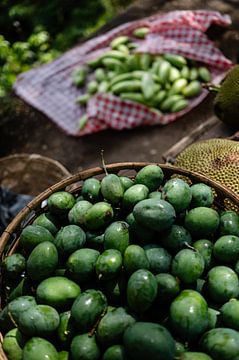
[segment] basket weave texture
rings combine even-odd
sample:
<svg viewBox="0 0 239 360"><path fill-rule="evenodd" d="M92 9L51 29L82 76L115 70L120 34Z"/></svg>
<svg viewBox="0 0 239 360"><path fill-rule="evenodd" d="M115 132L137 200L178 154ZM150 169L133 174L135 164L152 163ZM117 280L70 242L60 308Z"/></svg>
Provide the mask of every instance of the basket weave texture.
<svg viewBox="0 0 239 360"><path fill-rule="evenodd" d="M2 261L5 257L14 253L17 247L20 233L25 226L33 222L34 219L41 213L45 211L46 207L42 207L42 202L48 198L54 192L63 190L68 191L76 195L80 194L82 183L85 179L92 177L102 178L105 174L104 168L99 167L94 168L82 171L63 180L48 188L43 192L32 200L26 207L22 209L19 213L9 225L3 233L0 239L0 258ZM164 179L167 180L173 176L182 177L191 184L202 182L212 187L214 191L215 197L213 206L218 209L224 209L233 208L238 211L239 207L239 198L237 195L221 185L210 179L200 174L178 168L174 166L162 164L156 164L161 167L164 173ZM154 163L131 162L125 163L118 163L107 165L106 168L108 173L114 173L123 176L128 176L133 177L142 167ZM0 360L8 360L1 347L0 345ZM1 286L1 296L2 304L4 304L4 290ZM0 332L0 343L2 339L2 336Z"/></svg>

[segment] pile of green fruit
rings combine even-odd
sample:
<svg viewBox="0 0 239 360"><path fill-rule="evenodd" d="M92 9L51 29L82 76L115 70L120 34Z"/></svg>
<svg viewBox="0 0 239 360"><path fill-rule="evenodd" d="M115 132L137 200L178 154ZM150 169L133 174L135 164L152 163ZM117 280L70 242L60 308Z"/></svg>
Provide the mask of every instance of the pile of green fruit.
<svg viewBox="0 0 239 360"><path fill-rule="evenodd" d="M81 87L85 86L86 90L85 94L79 96L76 101L82 105L86 105L91 96L97 93L111 93L119 97L123 100L131 100L143 104L160 113L177 112L188 106L188 99L198 95L202 91L201 82L209 82L211 79L211 75L208 69L204 66L200 66L193 61L179 55L173 54L152 55L148 53L135 53L136 43L131 40L129 36L121 36L112 40L110 44L111 49L95 59L91 60L86 64L79 67L73 72L73 82L77 87ZM135 37L142 38L148 33L149 28L138 28L131 34ZM88 75L92 73L94 69L93 80L87 82Z"/></svg>
<svg viewBox="0 0 239 360"><path fill-rule="evenodd" d="M76 196L63 190L49 196L47 210L38 216L31 225L27 225L20 234L18 252L4 259L2 263L2 271L8 292L6 305L0 313L0 328L4 335L3 348L9 360L99 360L174 360L238 360L239 356L239 258L239 217L236 212L214 209L214 196L211 187L202 183L189 185L177 176L166 180L160 166L151 163L138 171L134 179L107 173L102 179L89 178L84 181L81 191Z"/></svg>

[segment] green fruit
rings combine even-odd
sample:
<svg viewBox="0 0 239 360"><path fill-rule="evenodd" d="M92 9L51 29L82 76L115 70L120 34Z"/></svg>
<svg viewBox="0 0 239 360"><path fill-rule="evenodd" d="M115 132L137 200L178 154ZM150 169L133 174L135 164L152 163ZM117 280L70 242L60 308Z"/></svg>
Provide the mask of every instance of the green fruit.
<svg viewBox="0 0 239 360"><path fill-rule="evenodd" d="M35 298L31 296L21 296L17 298L16 298L6 305L0 313L0 328L6 331L8 331L14 328L18 322L21 314L25 311L31 307L35 306L36 304Z"/></svg>
<svg viewBox="0 0 239 360"><path fill-rule="evenodd" d="M101 195L100 191L101 185L100 181L98 179L92 178L88 178L90 179L86 179L83 184L81 193L84 199L85 200L89 201L91 203L97 203L99 200L100 202Z"/></svg>
<svg viewBox="0 0 239 360"><path fill-rule="evenodd" d="M16 287L12 289L8 297L8 301L11 301L17 298L28 294L29 295L31 295L32 291L31 287L32 285L31 281L28 278L24 277L26 278L22 278L22 280L18 283Z"/></svg>
<svg viewBox="0 0 239 360"><path fill-rule="evenodd" d="M125 331L123 339L123 344L126 350L126 354L130 359L135 360L143 360L147 359L162 360L173 360L175 353L175 342L171 335L166 328L158 324L147 322L137 322L132 325Z"/></svg>
<svg viewBox="0 0 239 360"><path fill-rule="evenodd" d="M192 197L191 206L194 207L211 207L213 203L214 199L214 194L213 196L212 188L207 185L203 183L199 183L191 186Z"/></svg>
<svg viewBox="0 0 239 360"><path fill-rule="evenodd" d="M100 318L100 317L106 309L107 305L107 300L105 296L101 291L91 289L87 290L79 295L74 302L71 309L71 314L73 319L76 326L80 331L82 333L90 331L94 326Z"/></svg>
<svg viewBox="0 0 239 360"><path fill-rule="evenodd" d="M46 241L37 245L33 250L29 256L27 262L27 272L31 279L35 281L41 281L46 278L53 274L56 269L58 265L58 254L57 250L55 246L52 242Z"/></svg>
<svg viewBox="0 0 239 360"><path fill-rule="evenodd" d="M118 305L125 303L126 299L126 293L127 281L126 277L122 274L119 275L119 276L113 279L106 281L104 285L104 292L107 297L107 298L111 304Z"/></svg>
<svg viewBox="0 0 239 360"><path fill-rule="evenodd" d="M210 298L217 303L224 303L234 297L236 298L239 294L239 282L237 274L230 268L225 266L215 266L208 272L207 283L206 282L207 288L207 292Z"/></svg>
<svg viewBox="0 0 239 360"><path fill-rule="evenodd" d="M52 234L54 236L58 230L57 221L55 217L52 214L48 213L42 213L33 221L33 225L38 225L43 227L50 231Z"/></svg>
<svg viewBox="0 0 239 360"><path fill-rule="evenodd" d="M211 267L212 259L213 244L211 241L204 239L200 239L202 240L197 240L197 241L193 243L193 247L201 254L204 260L205 269L209 269Z"/></svg>
<svg viewBox="0 0 239 360"><path fill-rule="evenodd" d="M72 323L71 312L72 311L67 311L60 314L60 321L59 325L57 329L57 337L59 340L62 346L68 346L72 338L75 331L75 329Z"/></svg>
<svg viewBox="0 0 239 360"><path fill-rule="evenodd" d="M174 224L171 228L162 233L161 238L160 236L160 241L163 245L165 248L174 253L175 253L186 247L187 245L191 245L192 241L192 239L190 233L182 226Z"/></svg>
<svg viewBox="0 0 239 360"><path fill-rule="evenodd" d="M128 281L127 290L127 301L129 306L134 312L139 313L145 312L153 303L157 295L157 281L154 275L150 271L142 269L139 269L133 273L130 277Z"/></svg>
<svg viewBox="0 0 239 360"><path fill-rule="evenodd" d="M220 234L223 235L232 235L239 236L239 217L237 213L233 211L226 211L221 215L220 220Z"/></svg>
<svg viewBox="0 0 239 360"><path fill-rule="evenodd" d="M185 219L185 225L186 229L190 232L192 236L199 238L207 237L215 233L219 225L219 216L217 212L213 209L205 207L198 207L191 210L186 214Z"/></svg>
<svg viewBox="0 0 239 360"><path fill-rule="evenodd" d="M138 204L136 204L133 210L133 214L135 218L136 222L150 229L157 231L162 231L167 229L171 227L175 220L176 216L175 211L171 204L166 201L157 199L148 199L140 201Z"/></svg>
<svg viewBox="0 0 239 360"><path fill-rule="evenodd" d="M168 272L170 269L172 257L171 256L167 250L158 245L153 244L149 244L144 247L147 259L148 259L149 263L149 269L152 273L157 274L163 272Z"/></svg>
<svg viewBox="0 0 239 360"><path fill-rule="evenodd" d="M129 229L128 231L129 226L126 222L122 221L118 221L110 224L106 229L104 235L104 249L114 249L118 250L123 254L125 250L129 244Z"/></svg>
<svg viewBox="0 0 239 360"><path fill-rule="evenodd" d="M8 360L22 360L22 354L23 350L22 350L26 341L26 339L25 338L17 328L15 328L11 330L3 337L2 347L6 355Z"/></svg>
<svg viewBox="0 0 239 360"><path fill-rule="evenodd" d="M51 233L45 228L41 226L37 225L27 225L22 231L20 237L19 244L25 251L30 252L34 249L35 246L42 242L47 241L53 242L55 240L54 239Z"/></svg>
<svg viewBox="0 0 239 360"><path fill-rule="evenodd" d="M45 359L50 360L58 360L58 354L55 347L48 341L42 338L38 337L33 337L29 340L28 340L23 349L23 355L22 360L41 360Z"/></svg>
<svg viewBox="0 0 239 360"><path fill-rule="evenodd" d="M124 191L125 191L133 185L134 185L134 181L128 177L124 176L120 176L119 178L124 189Z"/></svg>
<svg viewBox="0 0 239 360"><path fill-rule="evenodd" d="M220 321L218 321L220 313L220 312L212 308L208 308L208 330L210 330L210 329L218 327L218 322Z"/></svg>
<svg viewBox="0 0 239 360"><path fill-rule="evenodd" d="M106 313L100 321L97 330L96 334L97 340L103 347L108 347L112 345L118 344L122 342L123 335L125 331L131 324L135 323L135 319L122 307L118 307L118 308Z"/></svg>
<svg viewBox="0 0 239 360"><path fill-rule="evenodd" d="M124 192L124 188L118 176L114 174L109 174L104 177L101 182L101 192L104 198L105 199L114 205L120 203L118 202L122 199Z"/></svg>
<svg viewBox="0 0 239 360"><path fill-rule="evenodd" d="M200 352L187 352L183 353L180 357L180 360L214 360L211 357L204 353Z"/></svg>
<svg viewBox="0 0 239 360"><path fill-rule="evenodd" d="M162 192L162 198L169 202L174 208L176 212L180 212L188 208L192 198L192 193L190 188L188 184L184 181L180 179L175 178L167 181L164 186Z"/></svg>
<svg viewBox="0 0 239 360"><path fill-rule="evenodd" d="M103 355L102 360L127 360L126 357L126 355L124 347L121 345L113 345L106 350Z"/></svg>
<svg viewBox="0 0 239 360"><path fill-rule="evenodd" d="M110 250L105 250L98 258L96 262L96 267L95 265L96 273L97 275L100 280L108 280L112 279L117 276L120 272L122 267L122 257L121 253L117 250L113 249L108 249Z"/></svg>
<svg viewBox="0 0 239 360"><path fill-rule="evenodd" d="M69 223L72 224L81 226L84 225L85 219L85 215L86 211L93 205L88 201L86 200L82 200L77 202L76 203L73 207L69 212L68 215Z"/></svg>
<svg viewBox="0 0 239 360"><path fill-rule="evenodd" d="M59 357L58 360L69 360L69 356L70 356L68 351L61 351L58 353Z"/></svg>
<svg viewBox="0 0 239 360"><path fill-rule="evenodd" d="M111 221L113 217L114 213L112 208L110 204L103 202L99 202L95 204L89 209L88 209L85 215L85 226L90 230L97 230L109 224Z"/></svg>
<svg viewBox="0 0 239 360"><path fill-rule="evenodd" d="M124 209L131 211L136 204L142 200L146 199L148 195L149 191L147 187L145 185L141 184L137 184L130 187L130 188L126 190L123 196L123 198L122 205Z"/></svg>
<svg viewBox="0 0 239 360"><path fill-rule="evenodd" d="M150 193L149 192L148 198L155 198L162 199L162 193L159 191L154 191Z"/></svg>
<svg viewBox="0 0 239 360"><path fill-rule="evenodd" d="M86 247L100 251L103 251L104 245L103 247L104 241L104 232L103 234L101 233L89 231L87 231L86 234Z"/></svg>
<svg viewBox="0 0 239 360"><path fill-rule="evenodd" d="M18 253L14 253L13 255L9 256L6 257L3 261L1 265L2 266L2 270L4 274L4 276L8 279L17 280L15 279L21 275L21 274L25 269L26 265L26 261L23 255L22 255Z"/></svg>
<svg viewBox="0 0 239 360"><path fill-rule="evenodd" d="M238 260L239 252L239 237L238 237L234 235L225 235L221 237L214 243L213 252L213 254L217 260L221 261L225 263L232 263Z"/></svg>
<svg viewBox="0 0 239 360"><path fill-rule="evenodd" d="M162 183L164 176L162 169L157 165L148 165L144 167L137 173L135 180L135 183L144 185L148 188L150 192L157 190Z"/></svg>
<svg viewBox="0 0 239 360"><path fill-rule="evenodd" d="M145 250L141 247L137 245L129 245L126 249L124 253L123 264L126 273L130 275L137 270L142 269L149 269L150 266L148 258L147 258Z"/></svg>
<svg viewBox="0 0 239 360"><path fill-rule="evenodd" d="M96 262L100 254L97 250L85 248L78 250L71 254L67 261L66 265L67 271L67 275L75 281L79 282L80 283L84 283L93 280L95 277L95 268Z"/></svg>
<svg viewBox="0 0 239 360"><path fill-rule="evenodd" d="M68 213L70 209L74 206L75 202L75 199L73 195L68 192L64 191L58 191L60 192L56 192L49 196L48 200L47 201L50 213L58 215L64 215Z"/></svg>
<svg viewBox="0 0 239 360"><path fill-rule="evenodd" d="M183 249L177 253L172 262L172 273L173 275L178 277L181 281L187 284L193 283L195 281L202 275L204 268L204 260L201 254L192 250L188 249Z"/></svg>
<svg viewBox="0 0 239 360"><path fill-rule="evenodd" d="M183 290L173 301L170 306L170 322L174 333L178 335L182 339L187 341L196 340L207 329L208 323L208 307L206 302L204 298L197 292L193 290Z"/></svg>
<svg viewBox="0 0 239 360"><path fill-rule="evenodd" d="M175 344L176 347L175 358L180 357L180 355L182 355L186 350L184 345L180 342L176 341Z"/></svg>
<svg viewBox="0 0 239 360"><path fill-rule="evenodd" d="M127 216L126 220L129 225L130 238L132 241L136 241L140 244L144 245L145 244L151 243L155 237L155 233L154 231L143 226L136 222L133 213L131 213Z"/></svg>
<svg viewBox="0 0 239 360"><path fill-rule="evenodd" d="M46 304L58 308L69 307L80 293L81 291L79 286L74 282L65 277L55 276L56 277L51 277L44 280L39 284L36 290L36 295L38 303Z"/></svg>
<svg viewBox="0 0 239 360"><path fill-rule="evenodd" d="M221 309L220 308L221 314L222 322L224 326L229 327L238 331L239 329L239 300L233 299L231 299L231 300L223 305Z"/></svg>
<svg viewBox="0 0 239 360"><path fill-rule="evenodd" d="M239 348L239 333L233 329L225 328L217 328L207 331L202 337L200 341L200 345L201 349L211 356L213 359L228 360L238 360Z"/></svg>
<svg viewBox="0 0 239 360"><path fill-rule="evenodd" d="M170 302L177 296L180 291L180 289L179 280L170 274L168 273L161 273L156 275L157 285L158 283L157 298L157 302L162 303L166 303Z"/></svg>
<svg viewBox="0 0 239 360"><path fill-rule="evenodd" d="M66 226L61 228L56 235L54 242L55 245L59 253L59 255L65 258L71 254L75 251L83 247L86 241L86 235L84 231L79 226L75 225L68 225Z"/></svg>
<svg viewBox="0 0 239 360"><path fill-rule="evenodd" d="M26 335L30 336L34 336L47 337L52 334L57 328L59 326L60 320L58 312L52 307L47 305L37 305L28 309L21 314L19 320L18 324L20 331Z"/></svg>
<svg viewBox="0 0 239 360"><path fill-rule="evenodd" d="M100 357L100 350L96 342L94 334L93 336L89 336L88 334L84 334L82 335L78 335L73 338L70 349L71 357L72 360L98 360Z"/></svg>

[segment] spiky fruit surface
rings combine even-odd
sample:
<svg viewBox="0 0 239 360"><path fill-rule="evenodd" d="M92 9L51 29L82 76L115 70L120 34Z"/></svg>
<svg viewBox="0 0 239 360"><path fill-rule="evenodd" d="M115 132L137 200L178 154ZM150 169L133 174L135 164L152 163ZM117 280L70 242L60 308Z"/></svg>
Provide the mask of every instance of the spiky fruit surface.
<svg viewBox="0 0 239 360"><path fill-rule="evenodd" d="M239 128L239 66L237 65L232 68L228 73L225 79L222 83L219 91L216 96L214 100L214 111L218 118L227 124Z"/></svg>
<svg viewBox="0 0 239 360"><path fill-rule="evenodd" d="M182 168L200 173L222 184L239 195L239 142L225 139L210 139L208 140L200 141L193 144L188 147L183 151L179 155L176 159L175 165Z"/></svg>

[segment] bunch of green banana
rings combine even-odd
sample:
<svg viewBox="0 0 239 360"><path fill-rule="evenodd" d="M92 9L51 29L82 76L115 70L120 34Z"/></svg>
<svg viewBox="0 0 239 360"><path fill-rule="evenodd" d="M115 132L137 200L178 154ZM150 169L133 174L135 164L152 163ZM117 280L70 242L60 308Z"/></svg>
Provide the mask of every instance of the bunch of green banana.
<svg viewBox="0 0 239 360"><path fill-rule="evenodd" d="M211 81L211 75L208 69L204 66L199 66L194 62L179 55L171 54L154 55L147 53L135 53L134 51L137 46L128 36L120 36L112 40L110 45L111 49L100 56L91 60L86 64L76 69L73 74L73 82L77 87L86 87L86 93L80 96L75 100L81 105L86 105L91 96L97 93L111 93L119 97L124 100L131 100L145 105L158 113L173 113L181 110L188 106L188 99L200 94L202 87L201 83ZM133 37L144 38L149 30L148 28L138 28L133 33ZM87 76L94 71L94 79L86 84ZM84 116L80 121L80 128L85 125L88 117Z"/></svg>

